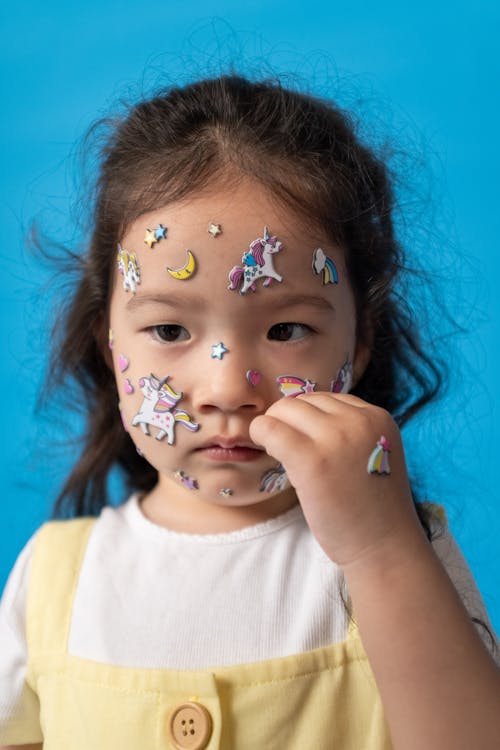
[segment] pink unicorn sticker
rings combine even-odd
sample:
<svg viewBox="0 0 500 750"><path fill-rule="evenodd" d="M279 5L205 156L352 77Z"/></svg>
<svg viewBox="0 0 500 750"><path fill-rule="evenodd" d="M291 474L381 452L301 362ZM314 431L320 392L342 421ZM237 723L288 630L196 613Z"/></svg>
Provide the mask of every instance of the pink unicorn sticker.
<svg viewBox="0 0 500 750"><path fill-rule="evenodd" d="M264 237L254 240L249 247L249 252L242 254L242 266L234 266L229 273L229 284L228 289L235 290L240 286L239 293L243 296L250 288L254 293L256 290L255 281L264 277L263 286L268 287L272 280L282 282L282 276L275 271L273 264L273 255L279 252L283 246L276 236L270 236L268 228L264 227Z"/></svg>
<svg viewBox="0 0 500 750"><path fill-rule="evenodd" d="M144 377L139 380L139 386L144 396L144 399L139 411L132 420L132 426L140 425L144 434L149 435L149 426L157 427L158 431L155 437L160 441L167 435L167 444L172 445L175 439L174 430L176 423L180 423L187 429L194 432L200 428L198 424L192 421L191 416L184 411L174 408L181 399L184 394L175 392L167 382L168 376L160 380L151 373L151 377Z"/></svg>

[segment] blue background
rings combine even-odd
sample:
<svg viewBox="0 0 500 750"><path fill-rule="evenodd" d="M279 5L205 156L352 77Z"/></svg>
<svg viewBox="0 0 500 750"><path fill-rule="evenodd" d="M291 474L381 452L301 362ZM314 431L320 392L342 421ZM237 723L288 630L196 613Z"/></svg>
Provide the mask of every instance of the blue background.
<svg viewBox="0 0 500 750"><path fill-rule="evenodd" d="M500 442L498 394L496 388L499 355L500 305L496 288L500 263L498 251L499 218L497 177L500 172L497 38L500 18L498 2L421 2L409 5L398 2L284 2L255 0L239 7L233 0L194 2L88 0L80 4L29 1L3 5L1 12L1 74L0 283L2 426L0 432L0 462L3 486L0 507L0 590L23 543L48 514L54 495L77 448L70 443L78 425L61 404L48 416L37 399L47 362L47 316L52 296L49 273L27 252L24 235L30 220L38 215L56 239L71 244L74 234L70 207L75 194L74 144L92 120L108 111L120 95L138 97L165 74L168 82L207 75L234 64L240 72L287 73L301 78L317 93L336 96L342 104L356 108L374 133L392 132L410 155L402 164L421 197L414 202L411 187L404 197L409 219L401 228L403 239L417 248L421 263L439 273L440 293L465 331L451 340L443 320L440 334L454 373L447 398L405 433L408 459L426 477L425 492L446 505L451 526L476 576L497 632L500 627L499 561L500 509L496 448Z"/></svg>

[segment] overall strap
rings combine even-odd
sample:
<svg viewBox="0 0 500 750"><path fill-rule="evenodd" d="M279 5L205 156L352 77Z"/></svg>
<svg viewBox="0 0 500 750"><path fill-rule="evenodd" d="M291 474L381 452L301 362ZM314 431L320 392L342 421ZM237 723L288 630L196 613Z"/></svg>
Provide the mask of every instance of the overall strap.
<svg viewBox="0 0 500 750"><path fill-rule="evenodd" d="M59 654L66 654L74 598L81 565L89 536L95 522L96 518L81 518L69 520L48 522L39 531L36 538L28 594L26 636L30 655Z"/></svg>

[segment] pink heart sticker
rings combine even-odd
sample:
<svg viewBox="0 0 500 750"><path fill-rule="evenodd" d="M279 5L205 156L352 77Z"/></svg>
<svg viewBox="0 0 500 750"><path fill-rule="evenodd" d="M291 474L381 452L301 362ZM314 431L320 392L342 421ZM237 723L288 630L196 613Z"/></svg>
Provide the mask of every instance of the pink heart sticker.
<svg viewBox="0 0 500 750"><path fill-rule="evenodd" d="M129 432L126 420L122 409L121 404L119 404L119 409L122 422L124 429L127 432Z"/></svg>
<svg viewBox="0 0 500 750"><path fill-rule="evenodd" d="M134 388L129 379L124 380L124 390L127 395L133 394L134 392Z"/></svg>
<svg viewBox="0 0 500 750"><path fill-rule="evenodd" d="M120 353L118 360L118 365L119 369L122 373L126 371L130 364L128 359L125 355L121 354Z"/></svg>
<svg viewBox="0 0 500 750"><path fill-rule="evenodd" d="M246 374L246 378L249 384L255 387L256 386L258 385L260 381L262 376L260 372L256 370L248 370Z"/></svg>

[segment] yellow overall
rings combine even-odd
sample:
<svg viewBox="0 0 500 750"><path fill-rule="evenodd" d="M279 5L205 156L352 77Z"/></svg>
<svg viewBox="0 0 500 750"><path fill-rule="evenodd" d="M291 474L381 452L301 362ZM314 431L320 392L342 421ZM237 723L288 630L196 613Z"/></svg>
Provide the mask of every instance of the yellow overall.
<svg viewBox="0 0 500 750"><path fill-rule="evenodd" d="M378 691L356 628L352 625L347 640L339 644L292 656L237 666L190 671L117 667L82 659L68 654L67 648L73 602L80 567L94 519L50 522L42 527L36 542L28 602L27 625L29 653L28 684L40 703L40 729L33 729L29 737L11 736L10 741L43 741L45 750L232 750L390 750L391 744Z"/></svg>

